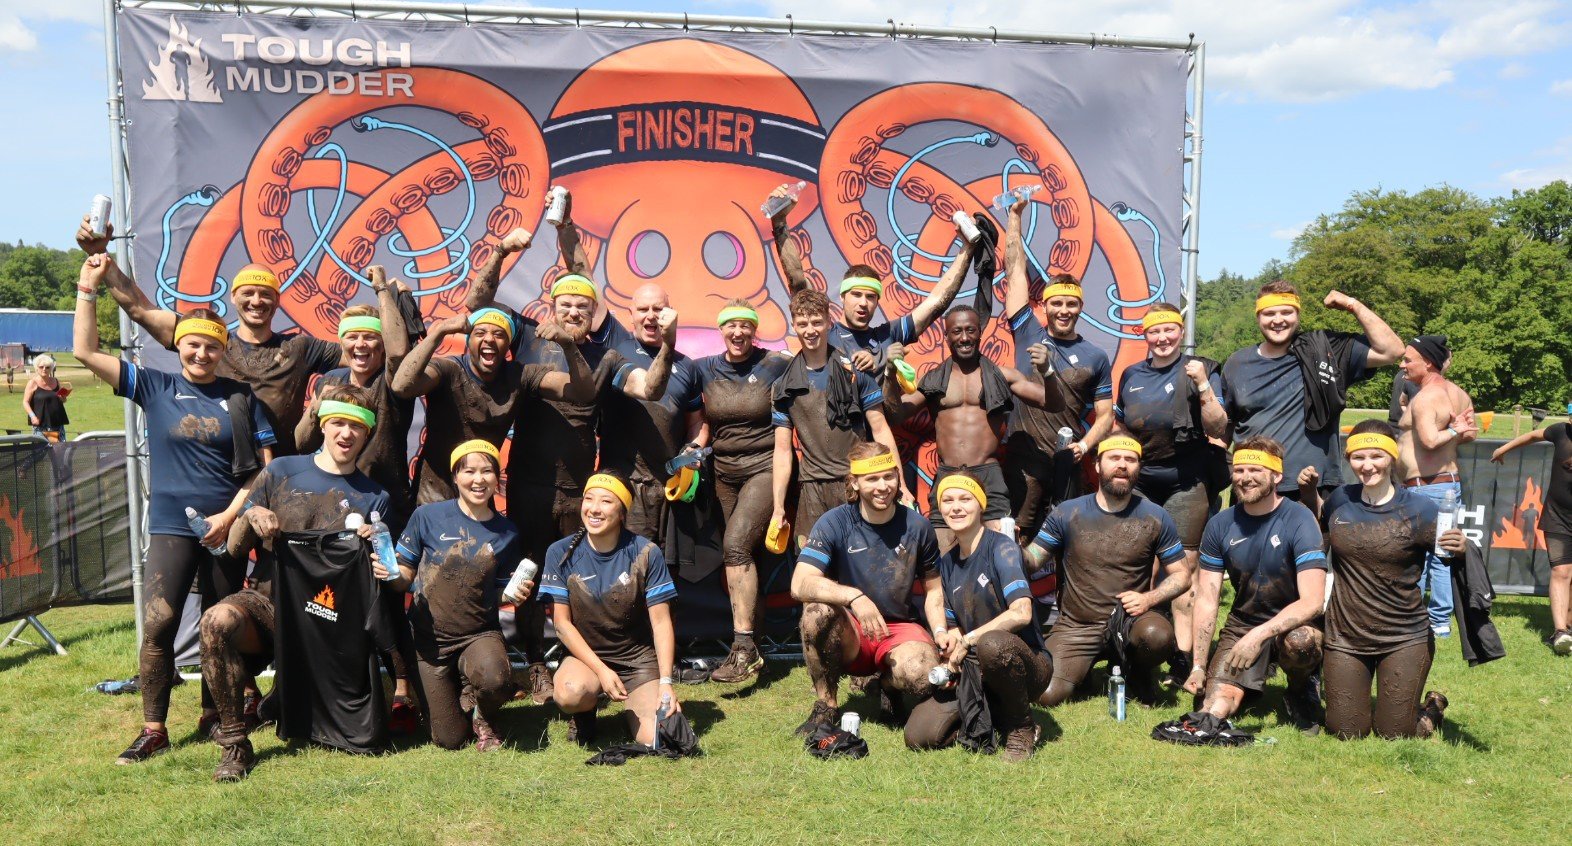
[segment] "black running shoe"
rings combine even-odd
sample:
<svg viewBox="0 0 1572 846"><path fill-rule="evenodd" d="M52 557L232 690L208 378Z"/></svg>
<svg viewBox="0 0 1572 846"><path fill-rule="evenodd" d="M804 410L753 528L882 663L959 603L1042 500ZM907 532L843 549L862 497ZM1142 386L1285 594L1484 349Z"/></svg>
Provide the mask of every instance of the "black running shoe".
<svg viewBox="0 0 1572 846"><path fill-rule="evenodd" d="M1290 720L1301 733L1310 736L1319 735L1325 720L1325 712L1321 696L1321 685L1319 673L1310 676L1301 683L1291 684L1284 694L1284 706Z"/></svg>
<svg viewBox="0 0 1572 846"><path fill-rule="evenodd" d="M822 701L816 700L807 720L797 727L794 734L805 737L811 736L822 727L838 727L841 716L841 709L827 704Z"/></svg>
<svg viewBox="0 0 1572 846"><path fill-rule="evenodd" d="M233 745L221 747L223 751L221 762L215 770L213 778L215 782L226 783L238 782L244 779L257 762L250 739L246 738Z"/></svg>
<svg viewBox="0 0 1572 846"><path fill-rule="evenodd" d="M144 728L138 736L132 743L116 760L116 765L124 765L140 763L169 750L171 746L168 736L167 731Z"/></svg>

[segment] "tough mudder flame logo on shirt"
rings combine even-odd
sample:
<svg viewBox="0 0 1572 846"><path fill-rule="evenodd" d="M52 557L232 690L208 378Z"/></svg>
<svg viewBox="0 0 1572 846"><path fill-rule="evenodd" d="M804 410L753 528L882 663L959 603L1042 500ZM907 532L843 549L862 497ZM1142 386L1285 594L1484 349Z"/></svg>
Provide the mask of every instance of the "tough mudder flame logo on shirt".
<svg viewBox="0 0 1572 846"><path fill-rule="evenodd" d="M338 614L335 609L335 596L330 586L324 586L314 597L305 603L304 610L308 613L328 621L336 623L338 619Z"/></svg>

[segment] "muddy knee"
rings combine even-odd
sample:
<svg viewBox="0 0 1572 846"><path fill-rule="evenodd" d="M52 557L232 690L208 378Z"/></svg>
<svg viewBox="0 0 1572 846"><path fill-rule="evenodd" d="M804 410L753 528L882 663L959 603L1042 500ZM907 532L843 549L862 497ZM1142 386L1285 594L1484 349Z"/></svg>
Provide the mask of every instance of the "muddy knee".
<svg viewBox="0 0 1572 846"><path fill-rule="evenodd" d="M947 747L955 742L960 720L959 709L953 699L943 703L935 698L929 698L918 704L913 710L904 728L904 736L907 747L914 751L933 750Z"/></svg>
<svg viewBox="0 0 1572 846"><path fill-rule="evenodd" d="M553 697L559 709L566 713L580 713L594 709L598 694L584 680L573 678L564 679L560 675L553 681Z"/></svg>
<svg viewBox="0 0 1572 846"><path fill-rule="evenodd" d="M934 693L934 688L928 677L929 671L938 664L939 657L936 648L929 644L914 644L903 644L893 656L888 676L891 684L898 691L921 698L930 696Z"/></svg>
<svg viewBox="0 0 1572 846"><path fill-rule="evenodd" d="M1132 625L1130 632L1130 645L1135 652L1135 658L1140 663L1149 665L1159 663L1173 653L1176 647L1174 630L1171 622L1161 614L1150 611L1140 616Z"/></svg>
<svg viewBox="0 0 1572 846"><path fill-rule="evenodd" d="M1285 670L1299 674L1315 670L1321 665L1323 656L1322 647L1323 636L1319 629L1309 626L1299 626L1280 637L1275 661Z"/></svg>
<svg viewBox="0 0 1572 846"><path fill-rule="evenodd" d="M1019 637L1007 632L993 631L981 635L975 646L977 659L981 670L986 674L1004 671L1013 673L1024 672L1027 649Z"/></svg>
<svg viewBox="0 0 1572 846"><path fill-rule="evenodd" d="M231 641L244 623L244 614L232 605L219 604L204 612L201 618L199 628L200 640L204 649L224 646Z"/></svg>
<svg viewBox="0 0 1572 846"><path fill-rule="evenodd" d="M826 636L837 627L840 620L839 609L823 603L811 602L804 605L800 621L800 630L804 642L817 641Z"/></svg>

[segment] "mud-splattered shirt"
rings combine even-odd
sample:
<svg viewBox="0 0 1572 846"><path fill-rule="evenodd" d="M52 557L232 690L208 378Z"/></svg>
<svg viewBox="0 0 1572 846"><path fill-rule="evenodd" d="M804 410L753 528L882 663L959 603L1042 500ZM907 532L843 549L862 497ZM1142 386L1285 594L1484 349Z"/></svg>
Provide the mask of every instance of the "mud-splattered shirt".
<svg viewBox="0 0 1572 846"><path fill-rule="evenodd" d="M426 396L426 439L421 451L417 476L418 501L423 504L456 498L457 492L452 483L449 462L451 451L461 443L474 439L482 439L500 448L514 422L521 396L538 393L541 380L552 369L542 365L528 365L513 361L506 363L489 383L481 380L473 371L466 355L433 359L430 366L438 373L438 383Z"/></svg>
<svg viewBox="0 0 1572 846"><path fill-rule="evenodd" d="M643 663L652 652L654 644L648 608L675 600L676 589L662 553L650 540L624 530L610 553L600 553L592 547L587 537L573 545L574 537L560 539L548 549L539 584L540 601L569 607L575 628L597 656L609 662L624 664Z"/></svg>
<svg viewBox="0 0 1572 846"><path fill-rule="evenodd" d="M306 393L312 376L325 373L339 367L343 355L339 345L298 331L273 334L265 343L251 344L233 334L217 369L219 376L234 379L249 385L266 409L271 424L278 438L276 449L279 455L294 455L298 452L294 439L295 429L304 413Z"/></svg>
<svg viewBox="0 0 1572 846"><path fill-rule="evenodd" d="M515 436L530 448L510 450L507 472L509 481L548 485L576 492L594 471L597 453L596 427L600 411L636 368L617 351L588 340L578 346L590 369L596 397L588 403L577 403L543 398L537 393L526 395L517 405L514 427ZM537 339L520 352L520 360L530 366L543 366L558 372L567 372L565 353L557 343Z"/></svg>
<svg viewBox="0 0 1572 846"><path fill-rule="evenodd" d="M366 390L370 398L370 410L376 414L376 426L356 465L388 492L392 505L391 513L382 515L395 533L402 529L415 507L414 492L410 479L407 442L416 400L401 400L393 394L386 372L378 374ZM338 368L325 374L315 383L312 396L319 395L329 386L352 384L349 368ZM298 445L301 451L308 454L320 448L323 439L318 427L309 440Z"/></svg>
<svg viewBox="0 0 1572 846"><path fill-rule="evenodd" d="M667 475L663 468L681 449L687 440L686 417L676 398L688 396L694 377L694 360L674 351L670 375L665 393L659 401L635 400L619 391L613 393L599 423L601 466L618 470L631 479L644 482L664 482ZM660 347L643 345L616 321L608 317L606 324L608 343L635 367L649 370Z"/></svg>
<svg viewBox="0 0 1572 846"><path fill-rule="evenodd" d="M964 632L973 631L1003 614L1014 601L1032 596L1026 577L1021 549L1013 540L996 531L984 529L982 538L972 556L962 559L958 545L940 558L938 566L944 592L947 619ZM1032 621L1015 633L1034 650L1042 651L1044 646L1040 628Z"/></svg>
<svg viewBox="0 0 1572 846"><path fill-rule="evenodd" d="M850 354L862 349L879 356L891 343L911 344L918 338L913 317L908 314L891 321L864 329L853 329L840 322L835 323L830 327L828 340L830 345Z"/></svg>
<svg viewBox="0 0 1572 846"><path fill-rule="evenodd" d="M1064 410L1049 412L1026 403L1016 402L1010 417L1010 434L1023 433L1030 437L1036 448L1051 453L1058 450L1058 429L1070 427L1078 439L1087 432L1087 420L1097 401L1112 397L1111 365L1106 353L1079 334L1072 341L1053 338L1028 305L1011 317L1009 325L1014 341L1014 367L1030 379L1040 379L1030 359L1029 348L1040 342L1048 347L1065 402Z"/></svg>
<svg viewBox="0 0 1572 846"><path fill-rule="evenodd" d="M870 523L863 517L858 504L852 503L831 508L816 522L797 562L812 566L837 583L860 590L872 600L885 620L895 622L916 622L910 602L913 584L936 574L939 556L937 538L927 517L912 509L897 505L891 519L881 524Z"/></svg>
<svg viewBox="0 0 1572 846"><path fill-rule="evenodd" d="M206 384L194 384L181 375L123 362L115 393L141 406L145 412L150 460L148 519L150 533L193 537L183 510L189 505L205 517L227 509L244 480L235 480L231 473L234 451L228 397L246 387L223 377ZM276 439L261 403L252 401L252 425L257 447L274 446Z"/></svg>
<svg viewBox="0 0 1572 846"><path fill-rule="evenodd" d="M676 398L685 411L703 410L710 428L716 471L736 479L770 471L774 445L772 386L790 364L791 357L757 347L751 356L739 363L728 362L722 353L695 361L695 377L684 396Z"/></svg>
<svg viewBox="0 0 1572 846"><path fill-rule="evenodd" d="M509 519L494 512L489 520L479 521L464 513L456 499L418 507L396 544L399 562L416 570L409 613L416 649L427 660L445 660L484 631L499 631L498 610L500 593L522 556L519 534Z"/></svg>
<svg viewBox="0 0 1572 846"><path fill-rule="evenodd" d="M1206 452L1194 444L1185 447L1181 456L1175 442L1175 393L1178 387L1177 379L1190 379L1185 372L1180 358L1164 367L1155 367L1147 360L1132 364L1124 370L1114 410L1116 417L1142 446L1142 477L1161 473L1155 466L1149 474L1148 465L1161 465L1166 468L1188 464L1198 465ZM1208 380L1217 399L1226 404L1226 387L1219 371L1211 374ZM1191 425L1187 418L1183 424Z"/></svg>
<svg viewBox="0 0 1572 846"><path fill-rule="evenodd" d="M1152 559L1166 566L1183 557L1183 548L1174 522L1167 512L1142 497L1133 496L1120 512L1105 512L1094 493L1061 503L1045 521L1033 544L1044 548L1057 558L1061 615L1079 624L1102 624L1113 611L1119 592L1149 590L1152 580Z"/></svg>
<svg viewBox="0 0 1572 846"><path fill-rule="evenodd" d="M1431 634L1420 580L1425 568L1426 554L1434 548L1438 507L1431 499L1400 486L1386 503L1376 506L1364 504L1359 483L1338 488L1324 501L1320 517L1330 545L1335 575L1325 619L1325 648L1355 654L1379 654L1426 640Z"/></svg>
<svg viewBox="0 0 1572 846"><path fill-rule="evenodd" d="M772 420L774 427L793 430L800 447L799 478L804 481L842 481L849 471L848 454L852 447L872 439L864 416L855 417L856 425L849 429L838 428L830 423L827 407L828 393L828 366L843 366L837 359L816 370L806 369L810 390L804 394L786 396L775 402ZM865 412L882 408L883 390L867 373L853 372L853 388L859 407Z"/></svg>
<svg viewBox="0 0 1572 846"><path fill-rule="evenodd" d="M351 513L357 513L368 520L371 511L385 512L390 505L386 491L358 469L347 475L331 474L317 466L312 456L289 456L275 460L258 473L247 505L264 507L275 513L283 532L305 532L344 528L345 518Z"/></svg>
<svg viewBox="0 0 1572 846"><path fill-rule="evenodd" d="M1241 505L1225 509L1208 521L1203 534L1200 550L1200 567L1212 572L1226 572L1235 593L1226 626L1248 630L1265 623L1298 598L1297 573L1307 570L1328 568L1321 535L1311 512L1300 503L1284 500L1271 513L1259 516L1250 515Z"/></svg>

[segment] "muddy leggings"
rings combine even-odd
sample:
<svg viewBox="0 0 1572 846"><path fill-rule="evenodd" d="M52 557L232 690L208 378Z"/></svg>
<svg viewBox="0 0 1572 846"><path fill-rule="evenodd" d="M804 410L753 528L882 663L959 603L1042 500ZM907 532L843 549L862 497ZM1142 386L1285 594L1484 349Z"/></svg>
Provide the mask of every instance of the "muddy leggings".
<svg viewBox="0 0 1572 846"><path fill-rule="evenodd" d="M723 562L726 569L726 582L733 612L733 626L735 630L753 630L757 615L758 575L754 557L767 529L773 509L772 474L767 464L763 470L751 476L733 477L718 473L715 480L715 494L724 514Z"/></svg>
<svg viewBox="0 0 1572 846"><path fill-rule="evenodd" d="M201 599L201 607L204 612L219 600L242 588L246 562L229 555L214 557L193 537L154 534L150 537L145 569L145 585L143 593L144 627L139 659L139 674L145 722L162 723L167 719L172 678L175 670L174 645L187 595L195 580ZM211 693L204 681L202 688L203 709L213 708Z"/></svg>
<svg viewBox="0 0 1572 846"><path fill-rule="evenodd" d="M1045 691L1052 675L1052 660L1046 653L1031 649L1017 634L993 630L979 638L975 648L983 683L993 704L992 717L996 731L1007 732L1031 722L1030 703ZM952 691L945 691L921 702L914 710L904 730L907 747L914 750L943 748L954 742L960 719L960 710Z"/></svg>
<svg viewBox="0 0 1572 846"><path fill-rule="evenodd" d="M486 632L477 637L445 661L427 662L424 657L417 657L416 661L433 743L445 749L459 749L471 736L471 709L477 709L482 719L494 726L498 712L511 693L511 667L500 632Z"/></svg>
<svg viewBox="0 0 1572 846"><path fill-rule="evenodd" d="M1371 655L1358 655L1332 650L1326 650L1322 669L1326 702L1326 727L1342 739L1364 738L1372 732L1372 710L1370 697L1373 679L1376 686L1373 727L1376 734L1386 739L1428 736L1433 726L1420 724L1420 704L1434 652L1434 639L1429 639L1390 652Z"/></svg>

